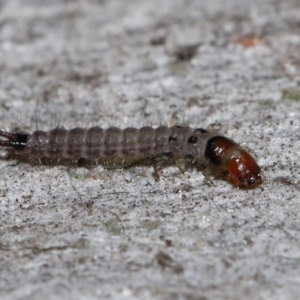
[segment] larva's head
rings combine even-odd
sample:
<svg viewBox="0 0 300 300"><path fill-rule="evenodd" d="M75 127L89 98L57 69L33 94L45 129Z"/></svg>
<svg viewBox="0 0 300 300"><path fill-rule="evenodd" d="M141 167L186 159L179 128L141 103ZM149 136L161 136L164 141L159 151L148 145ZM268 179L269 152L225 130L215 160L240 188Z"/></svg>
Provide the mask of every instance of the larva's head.
<svg viewBox="0 0 300 300"><path fill-rule="evenodd" d="M245 150L233 141L225 137L221 136L215 136L208 141L205 153L207 159L214 165L220 168L227 173L228 179L236 186L241 188L248 189L254 188L262 183L262 173L260 168L253 157Z"/></svg>

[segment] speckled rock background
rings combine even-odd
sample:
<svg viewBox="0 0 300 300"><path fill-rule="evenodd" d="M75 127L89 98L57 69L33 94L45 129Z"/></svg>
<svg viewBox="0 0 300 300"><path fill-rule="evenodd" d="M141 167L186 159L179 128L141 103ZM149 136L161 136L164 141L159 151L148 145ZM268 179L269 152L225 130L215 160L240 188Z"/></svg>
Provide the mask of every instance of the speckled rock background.
<svg viewBox="0 0 300 300"><path fill-rule="evenodd" d="M300 61L300 0L212 0L208 1L186 0L122 0L101 1L51 0L2 0L0 4L0 127L11 131L17 128L29 132L37 128L48 129L58 126L132 126L168 124L174 119L192 126L205 127L214 122L221 124L221 131L254 152L264 172L265 183L252 191L238 190L225 181L215 179L213 186L208 184L200 171L188 170L183 175L174 167L163 169L159 183L154 180L152 168L142 166L121 170L105 170L100 166L91 170L84 168L37 166L0 160L0 285L1 299L278 299L299 299L300 289L299 153Z"/></svg>

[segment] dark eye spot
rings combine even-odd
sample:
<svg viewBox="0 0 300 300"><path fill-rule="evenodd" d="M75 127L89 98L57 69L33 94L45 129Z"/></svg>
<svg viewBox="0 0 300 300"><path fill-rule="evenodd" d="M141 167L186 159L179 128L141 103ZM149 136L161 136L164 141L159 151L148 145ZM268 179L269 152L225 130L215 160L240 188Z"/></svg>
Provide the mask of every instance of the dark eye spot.
<svg viewBox="0 0 300 300"><path fill-rule="evenodd" d="M196 144L198 140L199 139L195 136L191 136L188 141L189 144Z"/></svg>
<svg viewBox="0 0 300 300"><path fill-rule="evenodd" d="M177 138L175 137L170 136L168 140L169 141L177 141Z"/></svg>
<svg viewBox="0 0 300 300"><path fill-rule="evenodd" d="M196 132L205 133L208 131L202 128L198 128L197 130L196 128Z"/></svg>

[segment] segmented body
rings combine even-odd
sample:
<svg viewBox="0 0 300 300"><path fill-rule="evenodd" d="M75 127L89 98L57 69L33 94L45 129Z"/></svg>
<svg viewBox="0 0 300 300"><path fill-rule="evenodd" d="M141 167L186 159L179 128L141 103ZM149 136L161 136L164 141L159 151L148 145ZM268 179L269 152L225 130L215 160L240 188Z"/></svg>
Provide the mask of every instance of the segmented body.
<svg viewBox="0 0 300 300"><path fill-rule="evenodd" d="M93 127L88 129L76 128L69 130L58 128L48 131L35 131L31 134L12 133L0 131L0 136L7 140L0 140L0 146L5 147L9 157L40 160L46 158L56 161L63 159L74 161L82 159L102 164L107 168L126 167L146 159L166 158L176 163L181 160L188 160L194 164L204 163L212 166L222 172L227 174L228 179L236 186L244 188L253 188L262 182L261 171L254 159L249 153L233 141L214 132L200 128L194 129L187 126L175 126L171 127L162 126L155 128L149 127L120 129L115 127L105 129L98 127Z"/></svg>

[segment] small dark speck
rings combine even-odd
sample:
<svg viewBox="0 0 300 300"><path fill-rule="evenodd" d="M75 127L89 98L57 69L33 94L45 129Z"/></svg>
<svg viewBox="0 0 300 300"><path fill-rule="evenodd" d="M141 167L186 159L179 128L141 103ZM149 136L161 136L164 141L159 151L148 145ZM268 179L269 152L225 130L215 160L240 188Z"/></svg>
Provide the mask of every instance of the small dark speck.
<svg viewBox="0 0 300 300"><path fill-rule="evenodd" d="M165 242L167 247L173 246L172 245L172 241L170 240L166 240Z"/></svg>
<svg viewBox="0 0 300 300"><path fill-rule="evenodd" d="M156 35L158 36L154 36L150 41L150 44L153 46L163 45L165 43L166 39L166 35Z"/></svg>
<svg viewBox="0 0 300 300"><path fill-rule="evenodd" d="M175 261L166 253L162 252L158 252L155 257L154 259L156 260L159 266L163 269L167 269L171 270L175 273L178 274L182 273L184 269L183 268L180 264Z"/></svg>
<svg viewBox="0 0 300 300"><path fill-rule="evenodd" d="M198 47L200 46L199 42L198 44L190 45L179 46L175 52L175 54L178 60L185 61L192 59L197 53Z"/></svg>
<svg viewBox="0 0 300 300"><path fill-rule="evenodd" d="M189 144L196 144L198 140L199 139L195 136L191 136L188 141Z"/></svg>
<svg viewBox="0 0 300 300"><path fill-rule="evenodd" d="M170 136L168 140L169 141L177 141L177 138L175 137Z"/></svg>

